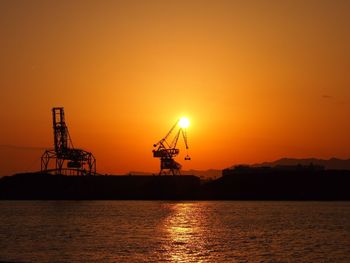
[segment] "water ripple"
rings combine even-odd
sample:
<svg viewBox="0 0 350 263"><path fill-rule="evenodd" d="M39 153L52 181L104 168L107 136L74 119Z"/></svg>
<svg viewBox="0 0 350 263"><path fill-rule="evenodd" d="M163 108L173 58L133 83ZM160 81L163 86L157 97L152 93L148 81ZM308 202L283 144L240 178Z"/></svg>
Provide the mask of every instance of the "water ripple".
<svg viewBox="0 0 350 263"><path fill-rule="evenodd" d="M123 201L0 201L0 261L37 262L207 262L350 262L350 202L218 202L214 201L200 202Z"/></svg>

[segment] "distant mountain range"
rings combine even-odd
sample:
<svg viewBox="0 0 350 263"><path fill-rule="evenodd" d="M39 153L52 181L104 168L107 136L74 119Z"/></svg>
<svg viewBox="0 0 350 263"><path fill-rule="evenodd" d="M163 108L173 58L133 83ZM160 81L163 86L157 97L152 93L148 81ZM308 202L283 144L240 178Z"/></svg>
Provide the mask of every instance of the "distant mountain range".
<svg viewBox="0 0 350 263"><path fill-rule="evenodd" d="M262 166L269 166L273 167L279 165L307 165L311 164L318 165L325 167L325 169L344 170L350 170L350 159L340 159L336 158L326 159L308 158L304 159L290 158L284 158L271 162L265 162L257 164L251 165L255 167Z"/></svg>
<svg viewBox="0 0 350 263"><path fill-rule="evenodd" d="M186 175L194 175L199 177L203 179L215 179L221 177L222 173L222 170L212 169L208 169L210 170L181 170L181 174ZM132 171L127 174L134 175L153 175L151 174L153 173Z"/></svg>
<svg viewBox="0 0 350 263"><path fill-rule="evenodd" d="M325 167L325 169L338 170L350 170L350 159L341 159L335 158L327 159L307 158L303 159L291 158L282 158L272 162L267 162L252 164L251 166L255 167L264 166L272 167L280 165L307 165L311 164L318 165ZM199 177L203 179L216 179L222 176L222 170L212 169L208 170L185 170L181 171L182 174L189 175L194 175ZM137 175L152 175L152 173L132 171L128 174ZM238 164L229 167L232 168Z"/></svg>
<svg viewBox="0 0 350 263"><path fill-rule="evenodd" d="M325 169L336 170L350 170L350 159L341 159L335 158L327 159L307 158L303 159L293 158L282 158L272 162L267 162L252 164L251 166L255 167L264 166L272 167L280 165L310 165L310 164L323 166ZM195 175L203 179L215 179L222 176L222 170L211 169L203 171L197 170L182 171L183 174L190 174ZM237 165L236 163L232 168Z"/></svg>

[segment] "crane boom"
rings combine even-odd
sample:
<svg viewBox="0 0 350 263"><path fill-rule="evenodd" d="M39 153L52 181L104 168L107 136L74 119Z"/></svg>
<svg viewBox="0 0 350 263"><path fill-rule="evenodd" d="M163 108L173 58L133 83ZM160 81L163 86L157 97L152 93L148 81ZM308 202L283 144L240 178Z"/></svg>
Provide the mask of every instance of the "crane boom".
<svg viewBox="0 0 350 263"><path fill-rule="evenodd" d="M165 142L170 148L170 144L169 146L166 140L167 140L167 139L172 133L176 127L178 123L178 121L177 121L168 132L165 137L163 137L160 141L155 144L154 145L155 148L156 146L164 143Z"/></svg>

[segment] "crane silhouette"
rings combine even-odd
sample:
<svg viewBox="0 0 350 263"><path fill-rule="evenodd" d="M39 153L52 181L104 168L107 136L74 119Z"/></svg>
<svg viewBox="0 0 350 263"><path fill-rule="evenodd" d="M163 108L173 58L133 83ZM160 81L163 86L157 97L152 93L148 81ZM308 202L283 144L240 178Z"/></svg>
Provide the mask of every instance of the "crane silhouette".
<svg viewBox="0 0 350 263"><path fill-rule="evenodd" d="M54 137L54 148L49 150L45 151L41 158L41 172L46 173L52 172L58 174L63 174L63 173L75 175L96 175L96 160L92 153L81 149L74 148L72 140L69 133L68 128L65 121L64 108L62 107L56 107L52 109L52 114ZM53 160L55 164L55 169L49 169L50 160ZM66 162L66 167L63 166Z"/></svg>
<svg viewBox="0 0 350 263"><path fill-rule="evenodd" d="M181 119L179 119L172 127L166 135L158 142L153 145L156 149L153 150L153 158L160 158L160 170L159 175L170 175L168 174L176 175L180 175L181 164L175 161L174 158L178 155L180 151L177 147L180 136L183 138L187 153L184 159L187 160L192 160L188 154L188 148L189 150L187 135L187 131L185 127L181 127ZM172 134L175 134L172 140L171 139L169 143L169 139ZM177 126L179 129L175 132Z"/></svg>

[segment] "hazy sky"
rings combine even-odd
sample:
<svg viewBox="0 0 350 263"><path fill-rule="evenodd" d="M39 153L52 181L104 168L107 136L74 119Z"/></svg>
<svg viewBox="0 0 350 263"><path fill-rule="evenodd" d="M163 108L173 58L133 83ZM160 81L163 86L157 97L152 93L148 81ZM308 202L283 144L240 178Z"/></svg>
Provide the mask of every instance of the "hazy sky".
<svg viewBox="0 0 350 263"><path fill-rule="evenodd" d="M179 159L186 169L224 168L236 163L250 163L273 160L282 157L350 157L350 15L350 1L259 1L190 1L186 0L138 1L30 1L0 0L0 174L40 169L39 158L43 148L52 146L51 107L64 105L69 129L75 145L93 152L97 159L97 167L100 172L123 173L130 171L158 171L159 161L152 158L152 145L160 139L181 115L190 117L191 125L188 132L192 162L184 162L182 154Z"/></svg>

